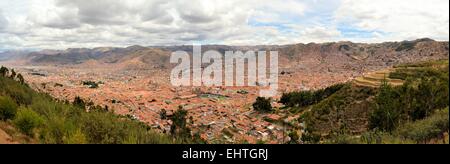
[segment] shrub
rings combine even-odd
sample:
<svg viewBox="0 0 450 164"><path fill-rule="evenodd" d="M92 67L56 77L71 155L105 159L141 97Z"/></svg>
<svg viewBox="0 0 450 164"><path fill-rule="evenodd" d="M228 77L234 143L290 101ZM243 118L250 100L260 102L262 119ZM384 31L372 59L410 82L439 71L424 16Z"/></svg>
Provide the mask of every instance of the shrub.
<svg viewBox="0 0 450 164"><path fill-rule="evenodd" d="M287 144L299 144L299 141L300 137L296 131L290 131L288 134L289 138L290 136L290 141L287 142Z"/></svg>
<svg viewBox="0 0 450 164"><path fill-rule="evenodd" d="M261 112L268 112L272 111L271 100L270 98L258 97L256 100L256 101L253 105L254 110Z"/></svg>
<svg viewBox="0 0 450 164"><path fill-rule="evenodd" d="M353 136L346 134L337 134L339 135L335 135L330 139L325 141L325 144L359 144L359 140L357 139Z"/></svg>
<svg viewBox="0 0 450 164"><path fill-rule="evenodd" d="M437 111L431 116L423 120L421 120L414 122L408 123L398 129L398 132L400 136L417 141L418 142L425 142L431 139L439 137L449 130L449 112L448 107L447 109L439 111Z"/></svg>
<svg viewBox="0 0 450 164"><path fill-rule="evenodd" d="M31 93L27 90L12 87L12 88L9 89L9 94L18 104L29 105L32 103L32 97Z"/></svg>
<svg viewBox="0 0 450 164"><path fill-rule="evenodd" d="M35 112L33 110L26 108L22 108L18 110L17 116L13 121L14 125L23 133L29 136L33 136L34 134L34 129L40 127L42 124L43 126L44 119Z"/></svg>
<svg viewBox="0 0 450 164"><path fill-rule="evenodd" d="M90 143L107 144L119 144L124 139L127 134L124 130L123 123L119 120L114 119L115 116L110 115L107 113L91 112L91 113L83 115L81 122L83 131L86 135Z"/></svg>
<svg viewBox="0 0 450 164"><path fill-rule="evenodd" d="M162 144L173 143L175 142L166 136L151 131L148 126L142 123L135 121L130 120L126 118L117 116L112 113L106 112L92 112L88 113L84 113L79 120L81 123L80 127L82 132L86 138L88 143L103 144L146 144L150 143L157 144L155 143ZM79 135L78 138L82 138Z"/></svg>
<svg viewBox="0 0 450 164"><path fill-rule="evenodd" d="M63 144L68 138L66 137L71 137L67 135L72 134L73 134L75 130L77 130L75 126L77 125L72 122L64 117L62 117L57 115L53 115L49 117L46 121L46 125L42 129L40 133L41 133L41 142L46 143Z"/></svg>
<svg viewBox="0 0 450 164"><path fill-rule="evenodd" d="M64 136L63 139L63 143L66 144L87 144L88 142L85 135L84 135L80 129L78 129L72 132L68 133L68 135Z"/></svg>
<svg viewBox="0 0 450 164"><path fill-rule="evenodd" d="M385 133L377 131L370 131L363 133L358 142L358 143L363 144L414 144L415 142L411 140L402 138L395 135L393 135L390 133Z"/></svg>
<svg viewBox="0 0 450 164"><path fill-rule="evenodd" d="M310 133L306 133L302 135L301 139L304 143L309 144L316 144L320 142L321 138L321 136L316 134Z"/></svg>
<svg viewBox="0 0 450 164"><path fill-rule="evenodd" d="M0 120L2 120L13 119L15 116L17 112L17 108L18 108L16 103L9 97L4 97L0 96Z"/></svg>

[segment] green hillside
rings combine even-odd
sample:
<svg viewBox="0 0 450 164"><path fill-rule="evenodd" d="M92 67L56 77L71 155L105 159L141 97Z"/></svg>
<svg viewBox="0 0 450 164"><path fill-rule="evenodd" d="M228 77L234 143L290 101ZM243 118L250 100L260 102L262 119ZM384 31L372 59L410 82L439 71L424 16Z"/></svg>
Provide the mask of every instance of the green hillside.
<svg viewBox="0 0 450 164"><path fill-rule="evenodd" d="M0 130L7 132L12 137L15 142L22 143L39 143L62 144L157 144L184 143L191 139L173 139L179 137L174 137L154 132L147 126L137 121L132 120L127 117L116 115L105 110L100 107L90 107L87 113L85 102L78 98L74 103L62 102L58 102L48 95L36 92L25 84L22 76L16 73L12 70L2 67L0 71Z"/></svg>
<svg viewBox="0 0 450 164"><path fill-rule="evenodd" d="M310 101L317 95L323 95L323 90L301 92L296 94L288 93L284 94L280 101L285 105L292 116L298 116L298 120L293 120L299 124L291 123L293 129L302 130L300 142L307 143L448 143L449 119L448 115L449 83L448 60L443 60L401 65L383 75L384 79L376 73L350 83L340 84L337 91L335 86L325 89L335 91L318 101ZM373 82L369 85L362 85L361 79Z"/></svg>

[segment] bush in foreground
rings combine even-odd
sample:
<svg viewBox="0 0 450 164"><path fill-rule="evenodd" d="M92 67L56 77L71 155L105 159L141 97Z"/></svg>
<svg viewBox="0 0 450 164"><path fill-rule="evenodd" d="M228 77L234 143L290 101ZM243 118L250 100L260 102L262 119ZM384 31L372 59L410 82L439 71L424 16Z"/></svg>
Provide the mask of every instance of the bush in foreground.
<svg viewBox="0 0 450 164"><path fill-rule="evenodd" d="M32 110L27 108L20 108L17 114L17 116L13 121L14 125L23 133L29 136L33 136L34 134L34 129L39 127L44 124L44 119L38 114Z"/></svg>
<svg viewBox="0 0 450 164"><path fill-rule="evenodd" d="M408 123L398 129L398 132L400 136L417 141L418 142L423 142L425 143L431 139L435 138L442 137L443 134L449 130L449 112L448 107L447 109L439 111L437 111L431 116L423 120L421 120L414 122Z"/></svg>
<svg viewBox="0 0 450 164"><path fill-rule="evenodd" d="M9 119L13 119L15 116L17 112L17 108L18 108L16 103L10 97L6 97L0 96L0 120L4 120L2 121Z"/></svg>

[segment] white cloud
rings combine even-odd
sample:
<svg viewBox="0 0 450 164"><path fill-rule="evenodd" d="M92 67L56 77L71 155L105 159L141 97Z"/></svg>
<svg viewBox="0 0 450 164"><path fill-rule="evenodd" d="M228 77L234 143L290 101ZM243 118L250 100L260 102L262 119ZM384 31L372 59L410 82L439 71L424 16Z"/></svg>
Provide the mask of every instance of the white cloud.
<svg viewBox="0 0 450 164"><path fill-rule="evenodd" d="M110 45L123 46L135 44L149 45L166 44L189 44L195 41L214 44L274 44L291 43L299 38L299 33L284 33L271 26L252 27L248 21L252 18L261 22L273 22L282 23L288 21L286 16L297 17L302 16L306 7L302 2L291 0L282 1L270 0L250 0L246 1L232 0L194 0L190 1L180 0L171 1L157 0L150 1L146 0L119 1L102 0L93 2L86 0L32 0L30 12L26 16L27 23L28 34L21 37L24 41L22 47L59 48L65 48L75 46L82 46L91 47L101 45ZM16 33L23 32L19 28L14 30Z"/></svg>
<svg viewBox="0 0 450 164"><path fill-rule="evenodd" d="M362 30L382 32L387 34L376 40L385 39L397 40L408 39L414 39L423 37L427 37L444 40L448 40L449 30L449 0L379 0L375 1L371 0L343 0L339 8L336 13L336 18L341 22L347 23Z"/></svg>
<svg viewBox="0 0 450 164"><path fill-rule="evenodd" d="M317 27L306 28L300 32L303 39L301 40L305 40L309 42L322 42L325 40L330 42L333 41L338 41L338 40L341 36L341 32L339 31L335 28L328 28L319 26L315 26Z"/></svg>
<svg viewBox="0 0 450 164"><path fill-rule="evenodd" d="M200 0L99 0L95 1L87 0L38 0L16 1L0 0L0 7L3 11L3 17L0 11L0 23L1 43L3 47L62 49L72 47L127 46L136 44L145 45L159 45L190 44L197 41L212 44L287 44L301 42L323 42L343 40L362 41L376 41L414 39L418 37L428 37L436 39L448 39L448 0L380 0L376 1L368 0L335 0L331 1L317 0L313 1L303 0ZM338 31L340 26L352 27L357 30L368 31L366 35L371 35L371 38L364 38L347 35L345 31Z"/></svg>
<svg viewBox="0 0 450 164"><path fill-rule="evenodd" d="M248 9L257 9L253 11L254 13L254 18L256 21L268 23L281 23L285 22L288 18L285 17L298 17L303 16L306 9L306 7L305 3L299 1L291 0L285 0L281 1L277 0L260 0L258 1L251 1L254 3L249 3Z"/></svg>
<svg viewBox="0 0 450 164"><path fill-rule="evenodd" d="M3 12L0 8L0 33L5 27L6 29L7 24L8 26L8 21L6 19L3 15Z"/></svg>

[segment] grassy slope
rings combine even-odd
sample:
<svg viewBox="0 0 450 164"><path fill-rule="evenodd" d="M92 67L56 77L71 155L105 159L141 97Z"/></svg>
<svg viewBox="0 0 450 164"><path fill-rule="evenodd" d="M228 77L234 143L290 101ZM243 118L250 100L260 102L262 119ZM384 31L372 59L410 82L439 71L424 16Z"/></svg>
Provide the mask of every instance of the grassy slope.
<svg viewBox="0 0 450 164"><path fill-rule="evenodd" d="M107 144L111 143L115 144L130 143L155 143L159 144L182 143L173 138L153 131L145 125L139 122L131 120L127 118L115 115L112 113L99 111L85 112L84 108L70 104L56 101L48 95L37 93L26 85L22 85L11 79L0 76L0 96L5 97L10 97L20 106L18 111L26 111L30 113L27 109L31 109L32 113L37 113L39 120L43 120L32 130L31 134L25 135L17 130L19 127L15 124L16 120L12 120L0 121L0 127L3 131L11 133L10 136L16 141L23 143L94 143Z"/></svg>
<svg viewBox="0 0 450 164"><path fill-rule="evenodd" d="M369 121L369 117L373 110L374 99L378 92L376 87L363 86L352 83L348 83L346 86L328 98L316 104L309 106L306 111L302 113L299 122L304 122L306 126L303 128L312 135L323 140L331 139L337 136L359 136L364 135L370 132L368 128ZM393 79L397 79L408 80L412 86L417 87L420 78L427 77L434 77L446 81L448 86L448 60L441 61L436 61L408 64L398 66L389 76ZM387 143L413 143L413 141L405 139L401 139L390 134L383 134L383 135Z"/></svg>

